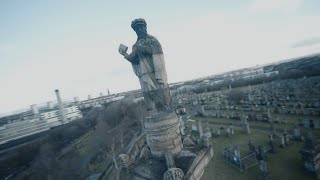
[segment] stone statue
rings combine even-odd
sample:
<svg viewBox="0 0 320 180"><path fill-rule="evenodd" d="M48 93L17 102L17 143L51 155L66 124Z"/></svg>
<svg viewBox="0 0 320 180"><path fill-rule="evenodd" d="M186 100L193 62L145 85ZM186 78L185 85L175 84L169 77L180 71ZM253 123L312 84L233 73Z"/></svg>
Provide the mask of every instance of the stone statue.
<svg viewBox="0 0 320 180"><path fill-rule="evenodd" d="M127 54L127 47L121 44L119 48L119 53L125 57L132 65L134 72L139 79L146 107L148 111L158 111L173 112L173 106L169 89L169 85L168 85L164 59L162 48L159 42L156 38L152 36L147 33L146 21L140 18L132 21L131 26L137 35L137 42L133 45L131 54Z"/></svg>

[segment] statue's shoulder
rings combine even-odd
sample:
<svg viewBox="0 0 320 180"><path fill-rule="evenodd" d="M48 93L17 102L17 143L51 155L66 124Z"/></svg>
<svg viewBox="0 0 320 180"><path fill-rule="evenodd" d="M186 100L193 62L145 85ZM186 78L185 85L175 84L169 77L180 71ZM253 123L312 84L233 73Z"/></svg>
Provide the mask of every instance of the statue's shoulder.
<svg viewBox="0 0 320 180"><path fill-rule="evenodd" d="M157 38L151 35L148 35L148 39L151 39L149 40L159 42Z"/></svg>
<svg viewBox="0 0 320 180"><path fill-rule="evenodd" d="M154 53L163 53L162 50L161 44L160 43L157 38L153 37L155 36L148 35L148 41L150 45L151 46Z"/></svg>

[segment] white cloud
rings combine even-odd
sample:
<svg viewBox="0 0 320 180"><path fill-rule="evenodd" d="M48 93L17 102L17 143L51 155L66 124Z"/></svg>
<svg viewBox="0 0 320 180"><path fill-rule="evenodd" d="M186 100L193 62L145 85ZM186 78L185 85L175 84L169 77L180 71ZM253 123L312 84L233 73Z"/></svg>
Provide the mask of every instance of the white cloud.
<svg viewBox="0 0 320 180"><path fill-rule="evenodd" d="M249 8L250 11L257 12L262 12L277 11L288 12L292 12L296 10L302 5L303 1L304 0L254 0L250 7Z"/></svg>
<svg viewBox="0 0 320 180"><path fill-rule="evenodd" d="M286 18L282 23L275 23L271 21L261 21L261 19L248 15L234 14L211 14L186 24L164 29L158 30L156 35L162 43L164 47L168 74L171 82L189 79L226 71L231 69L235 69L257 65L292 57L304 55L316 52L316 48L308 48L298 49L291 48L296 41L310 35L316 36L320 36L320 25L316 23L320 20L320 17L304 17Z"/></svg>

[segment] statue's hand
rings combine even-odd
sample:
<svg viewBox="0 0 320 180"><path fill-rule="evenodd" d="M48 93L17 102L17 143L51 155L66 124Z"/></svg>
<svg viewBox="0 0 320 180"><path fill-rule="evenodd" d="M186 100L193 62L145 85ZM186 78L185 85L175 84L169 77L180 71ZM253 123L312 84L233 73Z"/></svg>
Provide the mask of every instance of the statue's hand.
<svg viewBox="0 0 320 180"><path fill-rule="evenodd" d="M127 51L128 47L122 44L121 43L118 49L119 53L124 56L128 55L127 54Z"/></svg>
<svg viewBox="0 0 320 180"><path fill-rule="evenodd" d="M125 53L122 48L121 50L119 46L119 53L124 56L126 55L126 51Z"/></svg>
<svg viewBox="0 0 320 180"><path fill-rule="evenodd" d="M127 53L126 53L122 56L124 56L124 58L130 61L130 55Z"/></svg>

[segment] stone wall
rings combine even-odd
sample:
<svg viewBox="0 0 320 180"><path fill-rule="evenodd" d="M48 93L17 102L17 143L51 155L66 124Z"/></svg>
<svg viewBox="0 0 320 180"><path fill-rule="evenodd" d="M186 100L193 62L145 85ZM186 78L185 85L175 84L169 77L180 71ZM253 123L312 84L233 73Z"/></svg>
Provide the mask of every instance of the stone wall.
<svg viewBox="0 0 320 180"><path fill-rule="evenodd" d="M184 180L199 180L203 174L205 168L213 156L214 155L212 147L208 147L210 148L206 148L200 151L199 153L192 163L188 171L184 177Z"/></svg>

